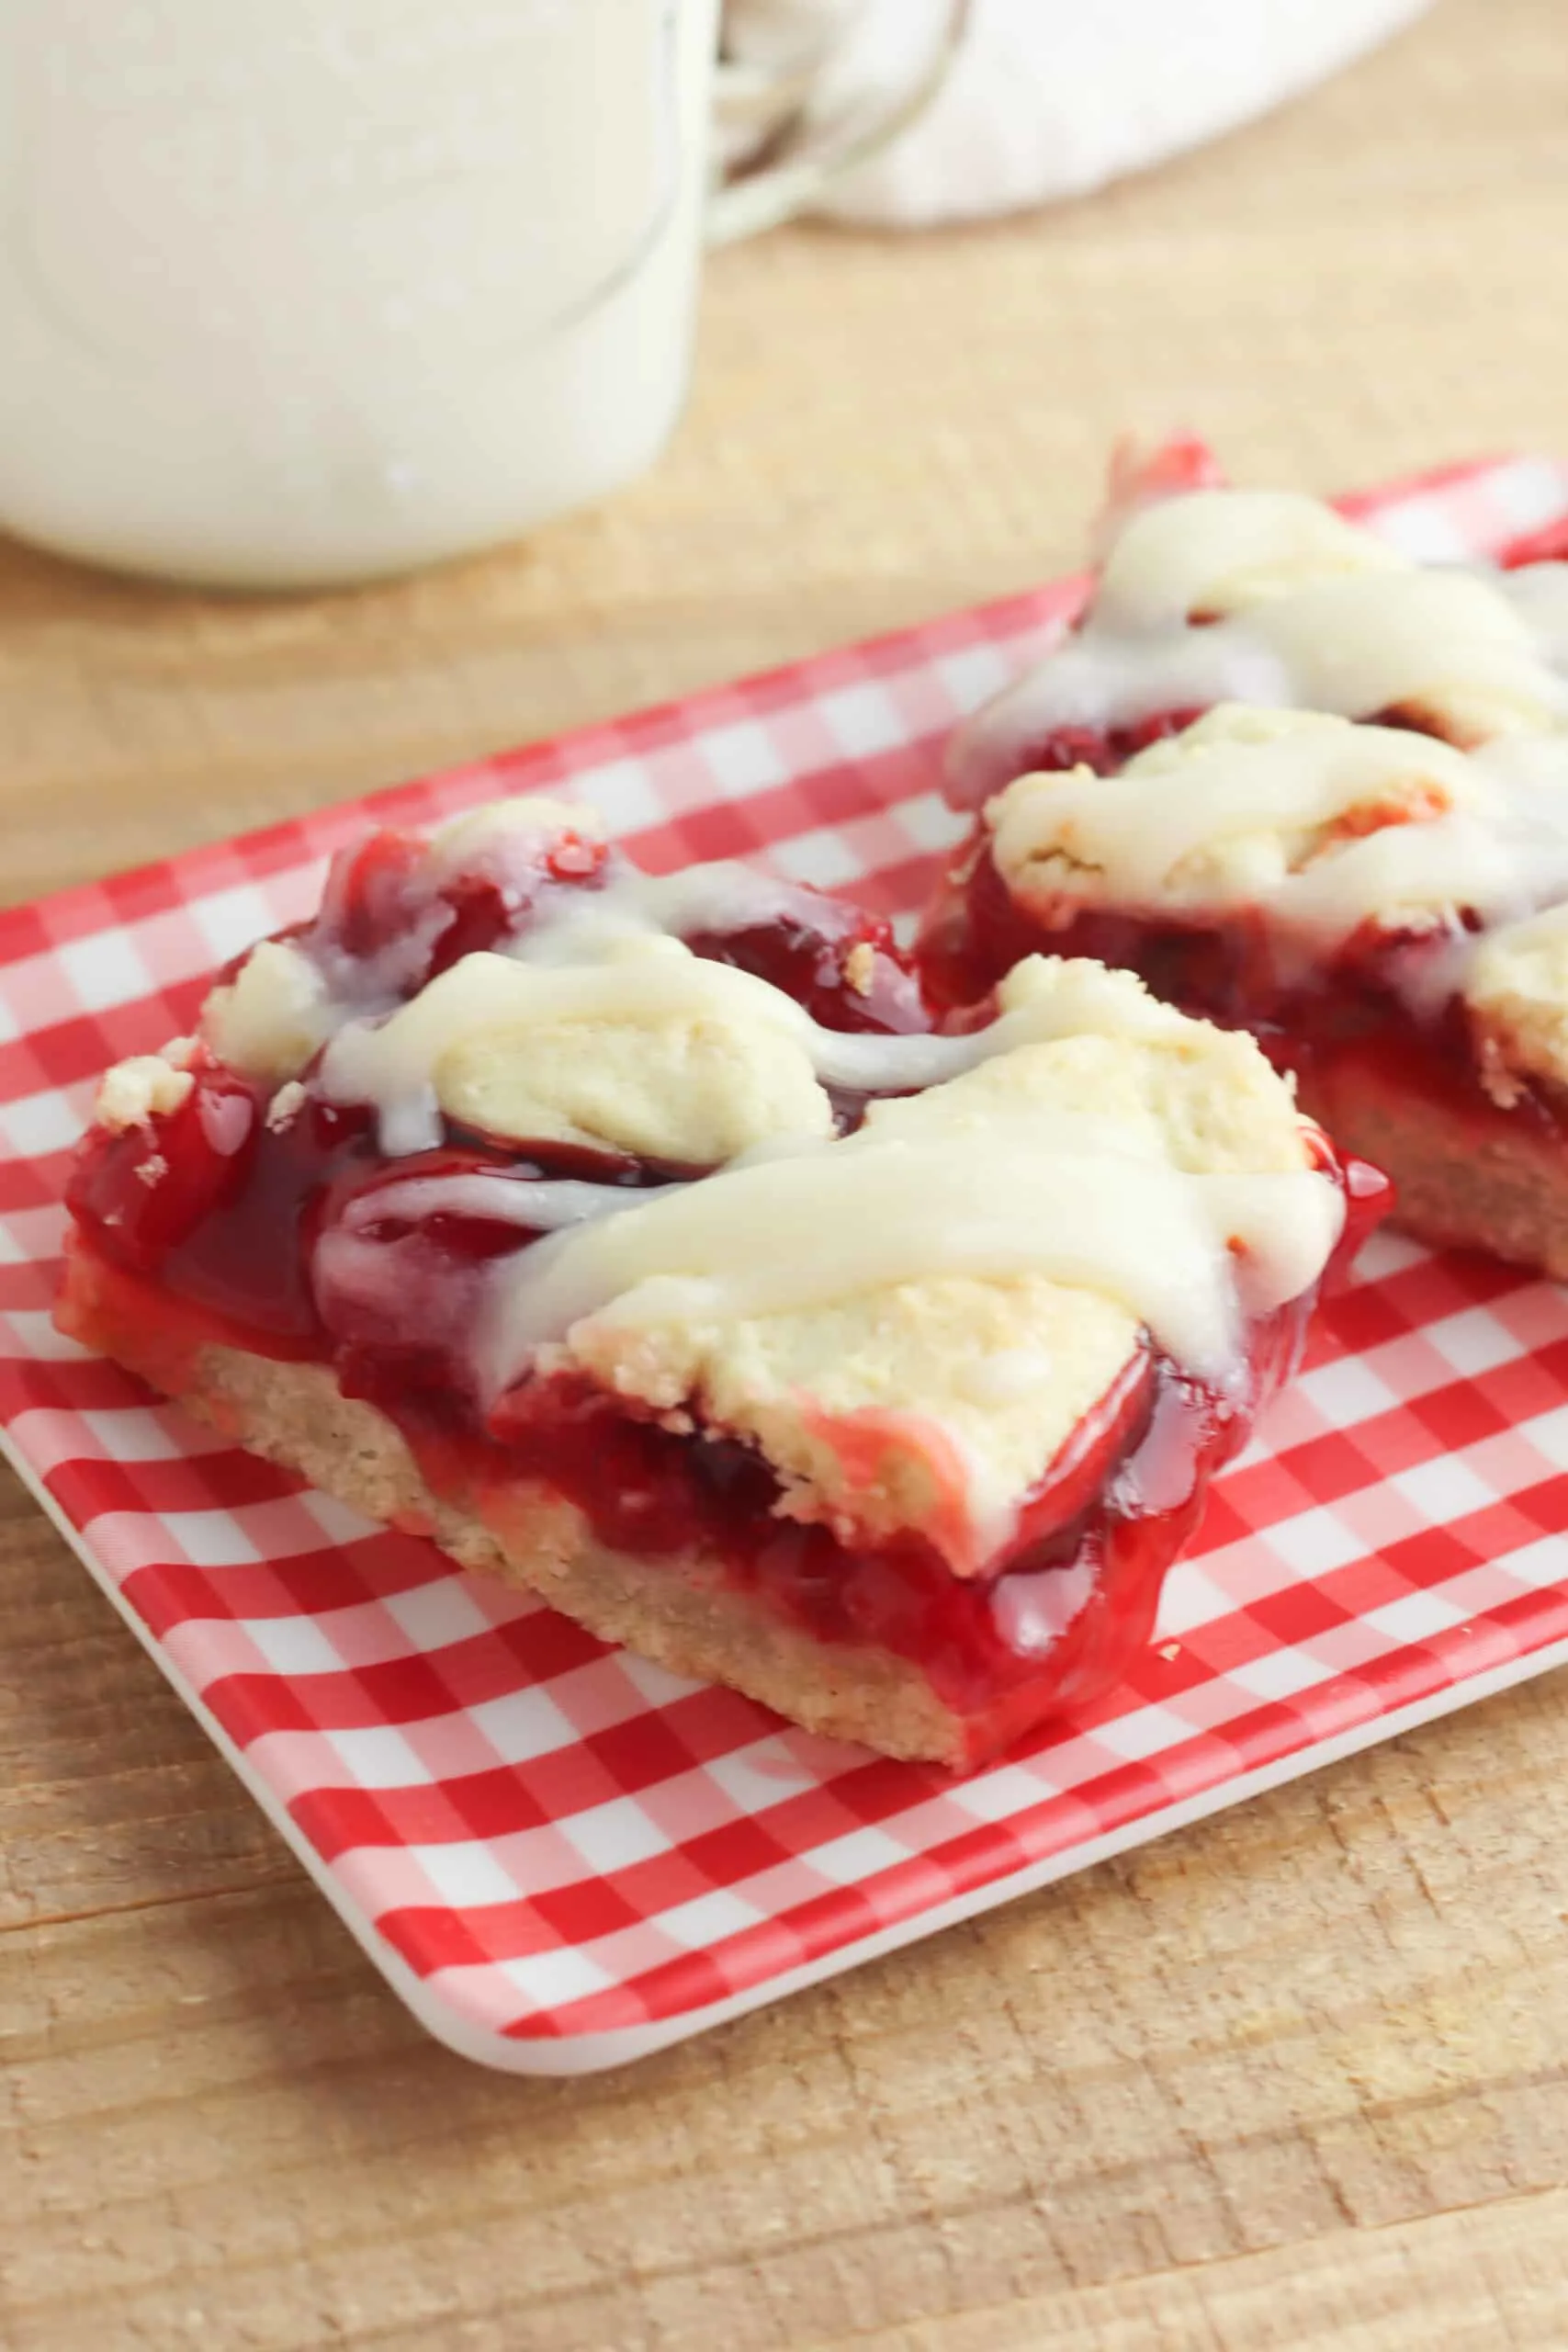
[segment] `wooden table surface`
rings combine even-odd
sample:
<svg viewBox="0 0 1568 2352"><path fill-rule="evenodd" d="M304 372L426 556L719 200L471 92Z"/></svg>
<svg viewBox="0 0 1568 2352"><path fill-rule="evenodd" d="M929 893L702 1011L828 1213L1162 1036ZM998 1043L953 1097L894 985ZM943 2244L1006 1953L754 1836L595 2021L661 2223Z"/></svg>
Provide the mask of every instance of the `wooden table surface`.
<svg viewBox="0 0 1568 2352"><path fill-rule="evenodd" d="M1568 1682L1551 1677L628 2072L571 2084L491 2077L428 2042L378 1981L74 1562L17 1488L0 1503L0 2342L18 2352L181 2347L805 2347L1379 2352L1568 2344ZM1041 577L1069 560L1108 435L1127 422L1201 421L1245 479L1330 487L1476 451L1568 442L1568 326L1557 299L1568 230L1568 53L1558 0L1451 0L1380 56L1266 126L1059 214L908 243L799 231L724 255L712 271L694 402L658 475L606 508L487 560L353 596L246 604L127 585L0 542L0 804L6 892L15 897Z"/></svg>

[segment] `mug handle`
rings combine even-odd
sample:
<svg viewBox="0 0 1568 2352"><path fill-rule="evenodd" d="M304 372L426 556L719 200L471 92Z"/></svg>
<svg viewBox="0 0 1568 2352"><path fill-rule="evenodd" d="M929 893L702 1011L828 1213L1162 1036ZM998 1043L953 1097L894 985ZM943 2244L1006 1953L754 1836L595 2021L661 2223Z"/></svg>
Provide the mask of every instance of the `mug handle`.
<svg viewBox="0 0 1568 2352"><path fill-rule="evenodd" d="M719 60L716 76L716 119L721 129L745 133L763 151L780 149L778 160L750 170L743 163L734 176L721 180L709 195L705 235L710 246L723 245L764 232L795 216L835 181L882 153L923 116L945 85L969 28L974 0L951 0L946 26L919 77L885 110L855 115L815 145L793 153L789 147L829 52L825 50L773 70Z"/></svg>

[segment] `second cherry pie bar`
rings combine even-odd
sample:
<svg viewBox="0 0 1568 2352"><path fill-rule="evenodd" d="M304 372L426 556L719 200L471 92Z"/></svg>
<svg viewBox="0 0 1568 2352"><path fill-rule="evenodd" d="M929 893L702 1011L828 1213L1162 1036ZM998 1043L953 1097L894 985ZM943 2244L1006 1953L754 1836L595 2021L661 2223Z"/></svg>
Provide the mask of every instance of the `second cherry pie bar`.
<svg viewBox="0 0 1568 2352"><path fill-rule="evenodd" d="M924 919L924 966L935 992L954 1004L983 996L1018 958L1043 950L1101 956L1139 972L1159 995L1197 1013L1248 1029L1298 1081L1302 1102L1348 1148L1370 1157L1393 1178L1400 1222L1434 1245L1474 1247L1568 1278L1568 739L1557 734L1506 738L1468 755L1416 734L1316 715L1224 707L1104 777L1086 768L1020 777L992 801Z"/></svg>
<svg viewBox="0 0 1568 2352"><path fill-rule="evenodd" d="M1103 773L1222 703L1299 709L1416 729L1461 747L1568 725L1568 566L1535 540L1510 550L1506 568L1422 564L1309 495L1229 489L1201 446L1178 443L1147 461L1115 464L1101 559L1081 613L1027 671L958 731L948 755L949 793L956 805L975 808L1021 774L1087 764Z"/></svg>
<svg viewBox="0 0 1568 2352"><path fill-rule="evenodd" d="M1568 565L1533 559L1511 571L1420 568L1313 499L1228 491L1179 462L1138 481L1080 622L1022 680L962 730L951 753L953 797L985 805L922 922L921 968L941 1003L979 999L1021 956L1043 950L1099 956L1137 971L1163 999L1256 1035L1338 1141L1388 1170L1405 1227L1437 1245L1467 1245L1568 1276Z"/></svg>
<svg viewBox="0 0 1568 2352"><path fill-rule="evenodd" d="M383 833L336 864L317 921L256 950L213 989L197 1036L109 1072L70 1189L74 1231L61 1321L239 1439L388 1522L428 1532L461 1562L529 1586L594 1630L683 1672L728 1681L813 1728L960 1766L1115 1678L1148 1635L1164 1573L1199 1519L1210 1482L1294 1358L1325 1269L1376 1214L1377 1181L1342 1164L1251 1041L1188 1019L1095 963L1032 956L940 1032L886 929L805 892L718 867L654 881L606 849L579 815L520 802L470 818L427 842Z"/></svg>

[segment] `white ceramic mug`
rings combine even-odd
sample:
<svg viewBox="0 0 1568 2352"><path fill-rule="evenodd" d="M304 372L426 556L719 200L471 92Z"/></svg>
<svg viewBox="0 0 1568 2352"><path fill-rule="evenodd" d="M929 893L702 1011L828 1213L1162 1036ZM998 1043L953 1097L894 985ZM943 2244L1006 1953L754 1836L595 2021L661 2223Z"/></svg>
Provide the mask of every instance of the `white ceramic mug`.
<svg viewBox="0 0 1568 2352"><path fill-rule="evenodd" d="M702 239L717 28L716 0L0 0L0 526L57 549L136 571L250 588L327 584L388 573L502 540L629 480L659 453L683 401ZM820 183L820 159L801 187L757 175L720 197L719 233L761 225Z"/></svg>

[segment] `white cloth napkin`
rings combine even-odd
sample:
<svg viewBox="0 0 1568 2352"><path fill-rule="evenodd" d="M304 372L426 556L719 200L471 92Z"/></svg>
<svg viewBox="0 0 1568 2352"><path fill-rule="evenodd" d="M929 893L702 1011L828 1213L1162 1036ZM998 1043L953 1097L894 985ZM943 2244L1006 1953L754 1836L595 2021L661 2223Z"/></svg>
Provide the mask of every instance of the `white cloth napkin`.
<svg viewBox="0 0 1568 2352"><path fill-rule="evenodd" d="M1415 18L1430 0L973 0L968 31L945 84L923 116L886 151L834 184L815 209L859 221L911 226L1005 211L1086 191L1243 123L1297 93ZM726 51L742 63L769 68L822 52L802 132L807 145L829 146L845 126L870 119L919 81L951 18L950 0L727 0Z"/></svg>

